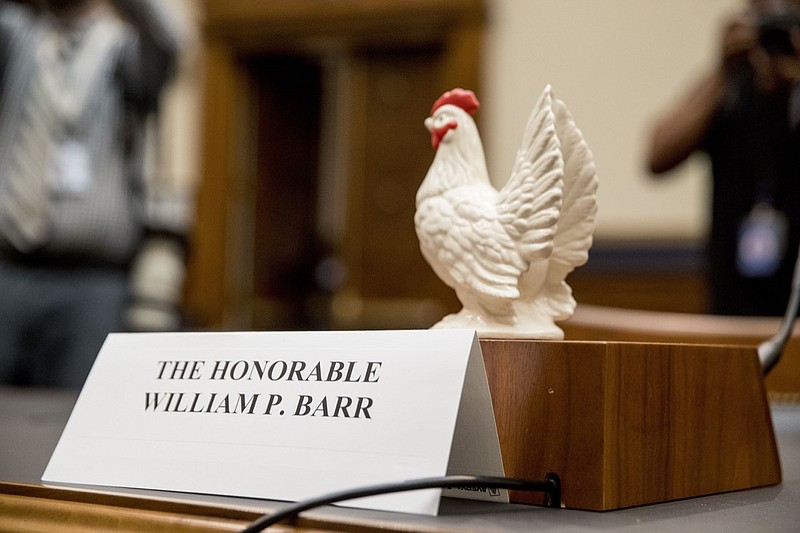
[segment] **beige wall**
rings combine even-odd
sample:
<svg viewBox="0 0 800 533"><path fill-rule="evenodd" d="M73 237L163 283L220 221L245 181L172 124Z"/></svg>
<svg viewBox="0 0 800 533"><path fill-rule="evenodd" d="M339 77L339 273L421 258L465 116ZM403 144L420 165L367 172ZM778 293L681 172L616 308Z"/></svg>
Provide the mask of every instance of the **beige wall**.
<svg viewBox="0 0 800 533"><path fill-rule="evenodd" d="M705 158L698 155L671 173L669 180L654 181L647 172L643 160L649 125L658 113L677 99L693 80L716 59L720 23L726 15L744 5L745 0L487 0L488 16L484 58L483 87L476 88L482 103L482 134L491 174L501 183L508 175L529 111L546 83L552 85L557 96L566 102L594 152L600 180L597 239L700 239L705 235L709 183ZM170 174L182 183L192 183L198 174L199 79L193 64L170 93L166 124L170 144L165 155ZM201 16L194 0L169 0L181 5L197 21Z"/></svg>
<svg viewBox="0 0 800 533"><path fill-rule="evenodd" d="M682 93L698 74L714 62L721 21L732 10L745 5L743 0L490 0L483 86L480 90L483 136L491 173L506 179L529 112L544 85L549 83L571 111L594 152L600 180L597 237L618 239L639 238L700 239L705 233L709 182L705 159L698 155L674 172L671 179L660 183L650 179L642 160L651 119Z"/></svg>

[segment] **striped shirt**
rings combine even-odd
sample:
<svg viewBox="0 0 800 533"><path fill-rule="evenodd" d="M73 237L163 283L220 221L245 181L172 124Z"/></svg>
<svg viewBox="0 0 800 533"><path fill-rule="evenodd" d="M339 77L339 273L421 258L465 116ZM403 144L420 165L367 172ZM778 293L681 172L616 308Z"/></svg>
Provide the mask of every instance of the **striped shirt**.
<svg viewBox="0 0 800 533"><path fill-rule="evenodd" d="M148 117L157 111L161 90L171 77L179 56L182 39L180 22L161 0L115 0L111 2L123 16L122 20L107 8L96 9L67 30L49 15L35 13L27 6L0 1L0 196L0 248L16 247L21 252L35 251L40 256L86 258L96 262L124 264L130 260L151 221L147 219L142 171L145 127ZM45 229L40 240L25 247L20 236L14 234L14 211L2 200L11 198L11 179L19 179L13 164L15 152L21 149L20 122L26 120L25 108L38 83L48 95L41 114L49 122L48 139L35 154L53 165L53 172L31 178L42 180Z"/></svg>

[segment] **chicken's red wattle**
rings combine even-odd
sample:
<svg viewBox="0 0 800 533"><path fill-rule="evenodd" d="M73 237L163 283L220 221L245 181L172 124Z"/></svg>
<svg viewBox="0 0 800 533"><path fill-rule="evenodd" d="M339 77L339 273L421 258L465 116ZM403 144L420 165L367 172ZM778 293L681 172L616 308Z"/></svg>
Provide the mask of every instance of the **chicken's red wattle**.
<svg viewBox="0 0 800 533"><path fill-rule="evenodd" d="M431 140L434 150L437 150L439 145L446 134L450 130L458 128L458 124L456 121L452 121L439 128L432 129L431 134Z"/></svg>

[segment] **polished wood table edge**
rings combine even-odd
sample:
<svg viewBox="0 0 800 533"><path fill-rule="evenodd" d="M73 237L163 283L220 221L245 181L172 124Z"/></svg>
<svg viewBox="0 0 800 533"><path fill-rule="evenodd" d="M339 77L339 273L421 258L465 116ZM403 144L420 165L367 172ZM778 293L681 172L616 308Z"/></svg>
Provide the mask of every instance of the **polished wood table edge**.
<svg viewBox="0 0 800 533"><path fill-rule="evenodd" d="M46 531L51 532L98 531L137 532L146 531L195 532L241 531L264 513L228 505L173 500L168 498L131 495L98 491L0 481L0 532ZM389 532L408 532L408 527L400 522L394 523L384 520L367 520L356 517L330 518L316 518L304 516L268 530L313 533L344 532L358 533L379 530ZM275 502L276 508L286 504Z"/></svg>

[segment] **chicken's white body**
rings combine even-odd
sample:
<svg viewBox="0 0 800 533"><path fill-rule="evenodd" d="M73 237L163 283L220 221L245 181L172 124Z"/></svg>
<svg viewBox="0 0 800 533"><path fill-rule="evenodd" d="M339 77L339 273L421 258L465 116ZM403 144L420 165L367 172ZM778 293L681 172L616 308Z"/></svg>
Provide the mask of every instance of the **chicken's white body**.
<svg viewBox="0 0 800 533"><path fill-rule="evenodd" d="M592 155L562 102L553 97L551 89L547 86L530 116L511 176L499 191L490 183L477 126L461 101L471 97L477 109L477 102L470 91L453 90L439 99L425 125L431 131L436 155L417 193L415 223L422 253L437 275L455 291L463 306L460 312L446 317L434 327L475 328L482 338L563 338L563 332L554 323L572 316L575 303L565 279L568 273L586 261L594 230L597 180Z"/></svg>

